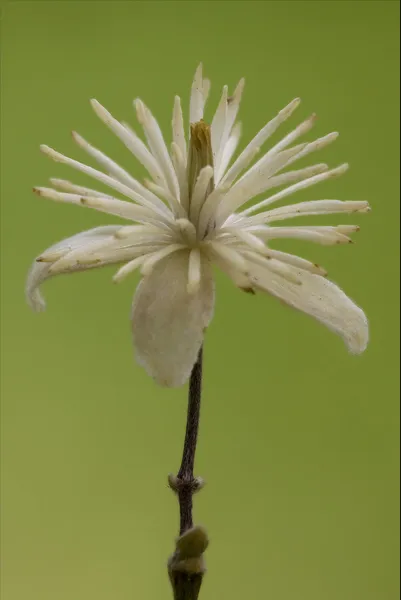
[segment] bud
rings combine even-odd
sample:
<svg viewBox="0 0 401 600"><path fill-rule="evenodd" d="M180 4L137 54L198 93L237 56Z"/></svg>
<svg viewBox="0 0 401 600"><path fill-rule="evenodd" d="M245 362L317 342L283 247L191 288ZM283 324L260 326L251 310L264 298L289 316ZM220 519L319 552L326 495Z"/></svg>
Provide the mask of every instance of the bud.
<svg viewBox="0 0 401 600"><path fill-rule="evenodd" d="M176 542L176 550L169 560L168 567L170 580L172 585L174 596L174 600L197 600L198 598L203 576L206 569L203 554L208 546L209 542L208 536L206 530L200 526L195 526L180 536Z"/></svg>

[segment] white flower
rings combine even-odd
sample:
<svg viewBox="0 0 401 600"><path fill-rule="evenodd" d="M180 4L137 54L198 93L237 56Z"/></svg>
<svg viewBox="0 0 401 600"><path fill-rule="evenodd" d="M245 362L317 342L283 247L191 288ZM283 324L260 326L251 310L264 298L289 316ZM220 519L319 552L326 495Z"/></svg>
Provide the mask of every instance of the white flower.
<svg viewBox="0 0 401 600"><path fill-rule="evenodd" d="M273 204L298 191L342 174L349 168L346 164L330 170L325 163L281 172L296 161L334 141L338 134L331 133L313 142L292 144L312 128L315 118L314 114L272 147L250 167L263 144L296 109L300 101L295 99L262 128L234 161L242 127L236 121L244 84L243 79L229 98L226 85L210 127L203 120L204 108L210 85L199 66L196 72L190 96L190 131L187 139L179 96L175 98L172 123L172 143L169 151L157 121L140 99L133 102L146 139L146 145L128 125L119 122L96 100L91 101L94 111L148 171L150 179L142 184L112 160L74 132L73 137L77 144L99 163L104 171L97 170L65 156L46 146L41 146L42 151L54 160L71 166L111 188L125 200L63 180L51 179L53 188L33 188L37 194L54 200L92 208L129 220L131 224L100 227L80 233L49 248L36 259L28 276L27 297L33 309L42 310L45 305L38 288L41 283L53 275L119 263L124 263L113 278L117 283L139 267L143 276L135 295L132 314L133 337L138 360L159 383L169 386L182 385L189 376L213 313L214 288L211 264L216 263L240 289L250 292L263 291L275 296L287 304L312 316L343 337L351 352L361 353L368 343L368 327L365 315L335 284L325 279L326 272L319 266L299 257L269 248L270 239L293 238L329 245L350 243L349 234L358 230L358 226L276 226L277 222L295 217L334 213L360 213L370 210L366 201L316 200L272 208ZM251 206L244 207L253 197L280 187L279 191Z"/></svg>

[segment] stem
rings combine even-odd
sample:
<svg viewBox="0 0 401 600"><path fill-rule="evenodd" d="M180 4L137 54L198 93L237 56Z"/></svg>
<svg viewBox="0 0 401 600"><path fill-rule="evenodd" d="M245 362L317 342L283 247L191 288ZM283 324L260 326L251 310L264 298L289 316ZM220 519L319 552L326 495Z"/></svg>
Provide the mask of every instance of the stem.
<svg viewBox="0 0 401 600"><path fill-rule="evenodd" d="M180 536L189 529L193 527L192 508L192 497L196 489L196 481L194 478L194 465L199 425L201 397L203 350L202 347L199 352L198 358L192 370L189 383L188 406L186 430L181 466L179 471L177 477L180 482L178 494L180 509Z"/></svg>
<svg viewBox="0 0 401 600"><path fill-rule="evenodd" d="M192 497L202 486L202 479L194 477L194 465L198 435L201 399L203 349L201 348L191 374L189 385L187 420L183 452L180 469L176 477L170 475L169 482L171 487L178 496L180 512L180 536L177 541L176 550L169 560L168 567L175 600L197 600L205 570L203 553L208 544L207 532L202 528L193 526L193 519L192 512L193 504Z"/></svg>

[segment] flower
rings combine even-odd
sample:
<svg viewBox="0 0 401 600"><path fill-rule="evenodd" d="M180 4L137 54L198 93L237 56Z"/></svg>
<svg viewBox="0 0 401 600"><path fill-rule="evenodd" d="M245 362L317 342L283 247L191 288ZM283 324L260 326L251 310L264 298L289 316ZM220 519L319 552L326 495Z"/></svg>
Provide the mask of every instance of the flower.
<svg viewBox="0 0 401 600"><path fill-rule="evenodd" d="M29 273L26 290L28 302L37 311L46 307L38 288L41 283L54 275L120 263L124 263L113 277L118 283L139 267L143 276L135 293L132 312L133 337L138 360L159 384L178 387L188 379L213 313L214 300L213 263L229 276L237 287L251 293L262 291L313 317L341 336L352 353L360 353L367 347L368 325L364 313L333 283L326 279L324 269L308 260L270 248L270 241L285 238L305 240L325 245L351 243L349 235L360 228L352 225L328 226L275 226L280 221L300 216L340 213L364 213L370 210L366 201L315 200L272 208L273 204L300 190L343 174L348 168L347 163L331 170L323 164L282 172L296 161L332 143L339 135L334 132L309 143L292 144L313 127L315 114L274 145L250 167L264 143L297 108L301 100L295 99L263 127L234 161L242 127L236 120L244 85L242 79L230 97L226 85L210 126L202 119L211 82L203 78L201 64L195 74L190 97L190 133L187 142L180 98L175 96L172 123L172 143L169 151L157 121L141 100L134 101L137 117L146 138L146 145L127 124L118 122L97 100L90 101L95 113L137 158L149 173L149 179L141 183L111 159L73 131L73 138L104 170L97 170L65 156L44 145L40 149L51 158L83 172L123 196L125 200L59 179L50 179L54 188L37 187L33 190L39 195L57 201L89 207L128 220L131 224L98 227L75 235L49 248L36 259ZM245 209L246 204L256 196L280 187L279 191Z"/></svg>

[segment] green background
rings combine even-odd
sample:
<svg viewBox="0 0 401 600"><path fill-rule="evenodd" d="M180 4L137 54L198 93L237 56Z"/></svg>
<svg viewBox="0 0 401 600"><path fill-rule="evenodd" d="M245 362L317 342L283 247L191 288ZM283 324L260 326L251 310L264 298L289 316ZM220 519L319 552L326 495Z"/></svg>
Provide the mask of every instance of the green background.
<svg viewBox="0 0 401 600"><path fill-rule="evenodd" d="M398 134L398 2L331 1L293 2L12 2L3 4L2 19L2 468L2 600L149 600L171 598L165 565L177 531L178 504L166 485L167 473L178 469L185 423L186 389L166 390L158 387L133 360L129 322L130 304L137 276L118 286L111 285L112 268L56 279L45 286L49 311L35 316L24 303L24 280L33 257L57 240L88 228L118 221L102 214L37 198L31 192L32 185L46 185L50 175L89 185L90 180L42 156L37 147L44 142L83 161L85 157L69 137L74 128L140 178L145 173L93 113L87 100L94 96L121 119L135 123L131 102L138 94L155 112L164 131L169 132L173 97L178 92L187 107L191 78L200 59L213 85L207 116L211 116L223 84L232 87L242 75L247 81L240 117L244 124L243 143L296 95L304 102L283 133L314 111L319 113L316 136L339 129L341 138L318 158L333 165L348 161L352 168L344 178L298 195L295 200L329 198L370 201L374 210L368 217L327 219L327 223L359 222L362 226L354 247L325 248L291 241L277 245L324 264L333 278L365 309L371 324L371 343L364 356L350 357L340 339L302 314L286 309L270 297L241 295L225 277L217 273L217 307L206 341L204 399L196 471L208 481L195 503L196 522L207 526L212 542L207 553L208 571L200 597L206 600L268 599L281 600L395 600L398 596L398 269L399 265Z"/></svg>

